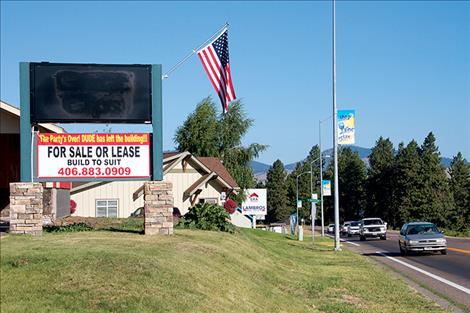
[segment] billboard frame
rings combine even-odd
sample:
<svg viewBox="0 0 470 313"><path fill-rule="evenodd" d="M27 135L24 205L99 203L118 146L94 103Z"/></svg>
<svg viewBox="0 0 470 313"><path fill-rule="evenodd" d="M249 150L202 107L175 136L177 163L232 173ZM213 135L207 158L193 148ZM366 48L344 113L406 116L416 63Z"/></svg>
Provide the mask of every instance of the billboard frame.
<svg viewBox="0 0 470 313"><path fill-rule="evenodd" d="M20 178L21 182L37 182L52 181L49 179L37 179L34 174L36 173L35 168L36 166L32 152L35 152L34 145L33 127L37 125L31 123L31 97L30 74L30 62L20 62L19 66L20 74L20 121ZM163 129L162 124L162 64L151 64L151 123L152 127L151 146L152 169L151 170L151 180L155 181L159 181L163 180L163 156L162 133ZM137 180L133 178L115 178L109 179L89 178L82 181L112 181ZM53 181L70 181L70 179L64 178L58 178Z"/></svg>

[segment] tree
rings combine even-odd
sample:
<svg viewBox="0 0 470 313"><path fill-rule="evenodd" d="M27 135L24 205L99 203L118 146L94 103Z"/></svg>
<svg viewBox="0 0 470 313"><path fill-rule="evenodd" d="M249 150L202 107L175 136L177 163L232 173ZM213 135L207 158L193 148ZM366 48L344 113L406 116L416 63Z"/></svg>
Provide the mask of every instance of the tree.
<svg viewBox="0 0 470 313"><path fill-rule="evenodd" d="M177 151L188 151L197 156L219 156L218 135L218 123L215 104L210 97L209 97L202 100L196 107L195 111L189 115L183 125L178 127L174 137L174 141L177 145Z"/></svg>
<svg viewBox="0 0 470 313"><path fill-rule="evenodd" d="M302 208L299 209L299 219L303 218L309 221L311 216L311 203L305 200L311 198L311 182L312 184L312 189L313 193L319 193L319 162L318 158L320 154L318 145L316 145L311 148L307 157L302 162L298 162L294 170L288 175L286 184L288 192L288 202L292 211L296 209L296 205L297 195L299 200L302 200ZM309 172L312 170L313 174L312 177Z"/></svg>
<svg viewBox="0 0 470 313"><path fill-rule="evenodd" d="M453 226L448 219L452 212L455 208L453 198L449 188L449 182L447 178L445 170L441 164L440 154L438 148L435 144L435 137L431 131L425 139L419 151L422 161L421 173L420 174L422 181L421 206L416 218L428 220L441 226Z"/></svg>
<svg viewBox="0 0 470 313"><path fill-rule="evenodd" d="M453 158L449 169L450 179L450 187L455 203L455 210L450 218L451 223L454 225L456 230L465 230L470 228L470 167L467 165L465 160L460 152Z"/></svg>
<svg viewBox="0 0 470 313"><path fill-rule="evenodd" d="M392 226L401 226L403 223L411 221L418 215L419 209L421 202L421 187L422 183L420 174L422 163L418 150L418 143L413 139L405 148L403 143L399 144L398 152L395 158L395 164L396 164L393 177L394 201L393 200L394 211L389 222Z"/></svg>
<svg viewBox="0 0 470 313"><path fill-rule="evenodd" d="M267 190L267 202L268 210L266 218L267 222L272 222L283 221L289 217L290 210L287 203L286 174L283 163L279 160L276 160L271 168L267 172L266 186Z"/></svg>
<svg viewBox="0 0 470 313"><path fill-rule="evenodd" d="M363 216L365 207L365 194L366 170L364 162L362 161L357 153L353 152L351 148L347 147L340 147L338 155L338 169L339 191L339 211L341 219L345 221L350 220L356 220ZM325 202L327 214L330 220L333 219L334 214L333 209L333 197L329 197ZM331 161L326 172L326 177L332 180L334 172L334 165Z"/></svg>
<svg viewBox="0 0 470 313"><path fill-rule="evenodd" d="M394 170L394 152L392 142L387 138L380 137L376 142L369 157L369 165L366 192L367 203L366 212L367 216L377 216L382 218L386 221L390 223L395 215L393 203L393 185L392 185Z"/></svg>
<svg viewBox="0 0 470 313"><path fill-rule="evenodd" d="M258 157L261 152L265 150L267 146L255 143L245 147L241 145L241 140L253 124L253 120L248 118L245 113L241 101L235 101L231 103L227 113L217 116L217 111L216 106L212 99L209 97L202 100L197 106L195 112L190 114L182 126L178 127L174 138L178 151L188 151L197 156L212 156L219 157L223 162L225 166L237 183L240 188L244 189L254 187L256 183L251 169L249 165L250 161Z"/></svg>

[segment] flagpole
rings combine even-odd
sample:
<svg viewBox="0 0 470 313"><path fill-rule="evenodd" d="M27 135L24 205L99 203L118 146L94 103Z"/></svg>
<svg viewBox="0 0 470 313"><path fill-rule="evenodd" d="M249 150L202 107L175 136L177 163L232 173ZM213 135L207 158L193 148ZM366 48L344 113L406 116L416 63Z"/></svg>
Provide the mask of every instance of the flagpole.
<svg viewBox="0 0 470 313"><path fill-rule="evenodd" d="M341 251L340 243L339 228L339 202L338 161L338 145L337 138L338 140L337 127L337 119L336 96L336 25L336 2L337 1L333 0L333 25L332 29L333 41L333 58L332 62L333 66L333 84L332 88L333 104L333 138L334 160L334 208L335 230L335 251Z"/></svg>
<svg viewBox="0 0 470 313"><path fill-rule="evenodd" d="M168 71L164 74L162 76L162 80L169 78L169 75L181 66L193 55L202 47L208 42L210 41L216 36L229 26L228 22L226 22L223 27L219 29L206 40L200 45L196 48L195 48L189 53L180 61L176 64Z"/></svg>

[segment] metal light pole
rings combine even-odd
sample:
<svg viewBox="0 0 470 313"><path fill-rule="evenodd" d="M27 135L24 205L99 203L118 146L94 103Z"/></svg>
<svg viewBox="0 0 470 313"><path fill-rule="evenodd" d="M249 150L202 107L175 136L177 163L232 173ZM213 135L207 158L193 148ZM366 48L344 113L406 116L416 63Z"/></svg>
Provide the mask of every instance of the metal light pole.
<svg viewBox="0 0 470 313"><path fill-rule="evenodd" d="M299 197L298 182L298 178L304 174L311 173L310 171L306 171L308 172L304 172L296 176L296 209L297 207L296 216L296 226L298 226L299 222L299 209L298 205Z"/></svg>
<svg viewBox="0 0 470 313"><path fill-rule="evenodd" d="M320 153L320 157L310 162L310 192L312 198L313 192L313 163L321 159L321 151ZM314 233L315 219L316 211L314 215L314 206L316 206L317 205L313 202L311 202L311 220L312 236L312 240L314 240Z"/></svg>
<svg viewBox="0 0 470 313"><path fill-rule="evenodd" d="M335 228L335 251L341 251L340 243L339 230L339 197L338 174L338 162L337 131L337 119L336 96L336 25L336 2L337 1L333 0L333 18L332 22L333 26L332 28L333 42L333 61L332 59L333 69L332 67L333 75L332 93L333 99L333 140L334 162L334 206Z"/></svg>

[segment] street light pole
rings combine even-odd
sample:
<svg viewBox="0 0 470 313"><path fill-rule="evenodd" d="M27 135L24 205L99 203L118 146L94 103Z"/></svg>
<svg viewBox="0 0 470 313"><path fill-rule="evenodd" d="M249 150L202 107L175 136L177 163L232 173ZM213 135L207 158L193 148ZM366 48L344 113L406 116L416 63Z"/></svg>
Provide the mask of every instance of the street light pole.
<svg viewBox="0 0 470 313"><path fill-rule="evenodd" d="M321 161L321 151L320 153L320 157L310 162L310 193L312 198L313 192L313 163L319 160L320 159ZM311 202L311 220L312 236L312 240L314 240L314 234L315 218L316 212L313 211L315 205L317 205L313 202Z"/></svg>
<svg viewBox="0 0 470 313"><path fill-rule="evenodd" d="M333 104L333 139L334 161L334 206L335 228L335 251L341 251L340 243L339 230L339 197L338 174L338 162L337 131L337 119L336 96L336 25L336 2L337 1L333 0L333 19L332 23L333 25L332 29L333 41L333 58L332 62L333 66L333 84L332 88Z"/></svg>
<svg viewBox="0 0 470 313"><path fill-rule="evenodd" d="M322 123L326 121L332 117L333 116L328 116L330 117L323 119L325 120L319 120L319 141L320 157L320 161L319 165L320 169L320 181L321 189L320 187L321 201L321 236L324 237L324 216L323 195L323 175L322 150L322 142L321 129ZM324 156L327 157L331 157L329 156Z"/></svg>
<svg viewBox="0 0 470 313"><path fill-rule="evenodd" d="M298 226L299 222L299 209L298 205L299 197L298 182L298 178L304 174L311 173L311 171L306 171L308 172L304 172L296 176L296 209L297 207L296 216L296 226Z"/></svg>
<svg viewBox="0 0 470 313"><path fill-rule="evenodd" d="M324 237L324 216L323 197L323 177L322 172L323 168L322 159L322 154L321 135L321 125L322 121L320 119L319 124L319 139L320 159L319 165L320 169L320 188L321 200L320 198L321 204L321 236Z"/></svg>

